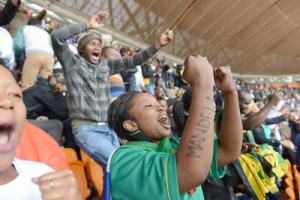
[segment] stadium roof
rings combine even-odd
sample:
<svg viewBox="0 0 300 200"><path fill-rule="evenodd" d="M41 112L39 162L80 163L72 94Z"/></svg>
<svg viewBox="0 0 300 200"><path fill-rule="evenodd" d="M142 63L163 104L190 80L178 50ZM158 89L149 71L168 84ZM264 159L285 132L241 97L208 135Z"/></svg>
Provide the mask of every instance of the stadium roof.
<svg viewBox="0 0 300 200"><path fill-rule="evenodd" d="M110 16L103 31L110 34L117 39L131 44L135 41L139 41L134 46L143 48L148 44L152 44L155 40L165 29L170 28L174 30L175 36L174 42L164 50L171 61L179 62L189 55L197 53L208 57L214 66L223 65L230 65L235 73L246 75L300 75L300 0L294 0L172 0L75 0L60 0L58 1L51 1L52 5L50 9L67 21L84 21L101 9L109 10ZM44 0L27 0L27 1L43 6Z"/></svg>

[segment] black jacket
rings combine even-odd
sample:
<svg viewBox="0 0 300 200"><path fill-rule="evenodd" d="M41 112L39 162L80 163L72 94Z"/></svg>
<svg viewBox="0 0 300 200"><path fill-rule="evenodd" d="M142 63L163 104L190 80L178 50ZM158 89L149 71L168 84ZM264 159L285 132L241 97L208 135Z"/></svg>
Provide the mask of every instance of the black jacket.
<svg viewBox="0 0 300 200"><path fill-rule="evenodd" d="M10 1L12 0L8 0L6 4L5 3L5 7L0 11L0 26L4 26L9 24L12 19L13 19L15 15L18 10L18 6L16 6ZM18 4L19 6L20 4L20 0Z"/></svg>
<svg viewBox="0 0 300 200"><path fill-rule="evenodd" d="M67 119L69 115L69 111L67 105L65 97L61 93L55 92L47 80L43 79L39 79L35 85L29 88L23 92L23 98L25 105L27 109L27 119L35 119L39 116L46 116L50 119L56 119L63 120Z"/></svg>

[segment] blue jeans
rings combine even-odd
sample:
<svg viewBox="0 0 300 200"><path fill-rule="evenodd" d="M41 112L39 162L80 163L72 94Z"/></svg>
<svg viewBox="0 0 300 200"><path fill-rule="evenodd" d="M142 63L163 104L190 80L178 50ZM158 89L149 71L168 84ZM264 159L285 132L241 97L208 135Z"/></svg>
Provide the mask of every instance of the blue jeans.
<svg viewBox="0 0 300 200"><path fill-rule="evenodd" d="M113 151L114 150L119 147L119 143L118 139L116 135L113 131L108 128L107 124L103 125L82 125L73 129L73 131L77 145L82 149L93 159L103 167L103 169L106 169L107 162L110 156Z"/></svg>

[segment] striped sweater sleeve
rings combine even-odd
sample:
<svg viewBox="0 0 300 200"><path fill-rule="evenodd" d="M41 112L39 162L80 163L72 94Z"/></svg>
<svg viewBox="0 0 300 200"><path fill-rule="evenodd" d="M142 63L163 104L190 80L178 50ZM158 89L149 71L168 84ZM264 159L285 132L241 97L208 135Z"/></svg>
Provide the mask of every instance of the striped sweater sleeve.
<svg viewBox="0 0 300 200"><path fill-rule="evenodd" d="M126 69L132 68L136 66L140 65L146 61L154 55L157 51L157 50L154 45L153 45L145 49L134 55L133 56L123 57L119 59L111 59L107 60L107 63L111 70L111 74L114 74L119 73Z"/></svg>

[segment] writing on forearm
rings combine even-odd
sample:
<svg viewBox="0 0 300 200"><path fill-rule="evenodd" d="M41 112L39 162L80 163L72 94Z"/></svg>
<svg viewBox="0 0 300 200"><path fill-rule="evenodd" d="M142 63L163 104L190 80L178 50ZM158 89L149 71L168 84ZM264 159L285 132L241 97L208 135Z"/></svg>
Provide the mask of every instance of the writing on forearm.
<svg viewBox="0 0 300 200"><path fill-rule="evenodd" d="M203 145L203 144L206 140L206 137L208 132L211 128L214 117L215 112L213 108L205 106L203 108L198 121L196 124L195 130L193 134L192 134L187 146L188 150L187 156L201 159L199 152L204 150Z"/></svg>
<svg viewBox="0 0 300 200"><path fill-rule="evenodd" d="M214 96L210 96L206 97L207 100L211 102L214 102Z"/></svg>

